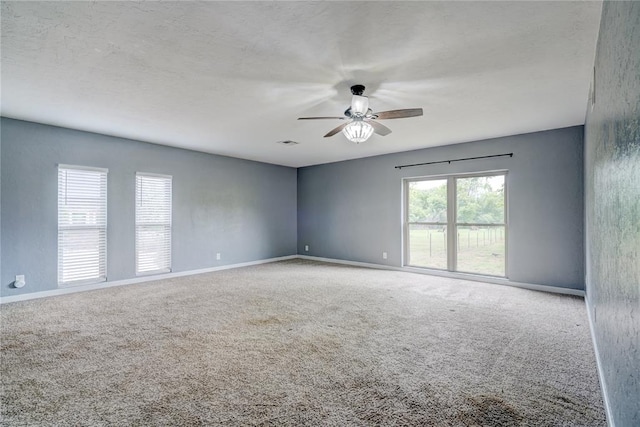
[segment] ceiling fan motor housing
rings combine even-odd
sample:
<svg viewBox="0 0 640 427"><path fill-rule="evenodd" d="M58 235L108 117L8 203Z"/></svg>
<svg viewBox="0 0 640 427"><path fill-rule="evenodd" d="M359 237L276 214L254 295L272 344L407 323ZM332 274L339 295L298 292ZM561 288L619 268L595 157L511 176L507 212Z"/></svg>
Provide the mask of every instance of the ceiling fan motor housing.
<svg viewBox="0 0 640 427"><path fill-rule="evenodd" d="M351 91L353 95L355 95L362 96L364 92L365 88L365 86L363 85L355 85L351 86Z"/></svg>

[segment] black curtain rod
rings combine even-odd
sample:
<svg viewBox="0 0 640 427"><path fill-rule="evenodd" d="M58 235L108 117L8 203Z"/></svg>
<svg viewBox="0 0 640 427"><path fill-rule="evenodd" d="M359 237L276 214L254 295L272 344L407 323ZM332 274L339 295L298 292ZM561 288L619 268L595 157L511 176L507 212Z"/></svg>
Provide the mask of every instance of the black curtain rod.
<svg viewBox="0 0 640 427"><path fill-rule="evenodd" d="M491 155L483 156L466 158L449 160L429 162L396 166L394 167L397 169L401 169L403 168L419 166L436 164L447 163L451 164L453 162L465 161L472 160L489 158L502 157L507 157L505 156L513 157L513 153L507 153L503 154Z"/></svg>

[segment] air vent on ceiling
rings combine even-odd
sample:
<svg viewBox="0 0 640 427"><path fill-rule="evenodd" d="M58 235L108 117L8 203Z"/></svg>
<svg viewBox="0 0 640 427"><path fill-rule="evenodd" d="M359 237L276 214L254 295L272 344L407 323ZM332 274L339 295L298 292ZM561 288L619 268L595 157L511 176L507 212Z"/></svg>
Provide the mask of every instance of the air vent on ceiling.
<svg viewBox="0 0 640 427"><path fill-rule="evenodd" d="M280 141L277 141L277 143L284 145L295 145L299 144L298 142L291 140L284 140Z"/></svg>

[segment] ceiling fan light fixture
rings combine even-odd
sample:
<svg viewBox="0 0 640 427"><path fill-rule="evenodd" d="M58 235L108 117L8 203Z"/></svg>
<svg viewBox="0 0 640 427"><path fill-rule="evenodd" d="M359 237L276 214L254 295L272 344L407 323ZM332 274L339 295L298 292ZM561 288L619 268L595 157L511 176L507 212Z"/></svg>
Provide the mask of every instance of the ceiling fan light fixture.
<svg viewBox="0 0 640 427"><path fill-rule="evenodd" d="M351 110L351 115L365 116L369 109L369 102L368 97L365 96L353 95L352 99Z"/></svg>
<svg viewBox="0 0 640 427"><path fill-rule="evenodd" d="M365 141L373 134L374 130L372 126L368 123L364 121L360 120L355 120L344 127L342 131L345 136L348 140L357 144Z"/></svg>

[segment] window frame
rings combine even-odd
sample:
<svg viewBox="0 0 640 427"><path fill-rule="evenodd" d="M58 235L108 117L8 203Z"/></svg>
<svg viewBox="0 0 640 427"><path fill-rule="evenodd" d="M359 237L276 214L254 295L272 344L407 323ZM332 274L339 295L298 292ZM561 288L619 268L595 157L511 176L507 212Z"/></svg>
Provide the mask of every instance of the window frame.
<svg viewBox="0 0 640 427"><path fill-rule="evenodd" d="M57 187L58 191L57 204L57 230L58 234L57 241L57 283L58 287L71 287L99 283L107 281L108 273L108 203L108 169L106 168L64 164L58 164L57 169ZM71 225L61 226L60 221L61 208L60 193L60 173L62 170L75 171L96 172L104 175L104 189L99 189L105 193L102 202L104 209L104 226L90 226L86 225L76 226ZM61 236L65 231L72 230L82 230L80 229L104 231L104 242L98 254L98 277L80 280L62 281L62 263L63 261L61 257L63 250L61 246L62 241Z"/></svg>
<svg viewBox="0 0 640 427"><path fill-rule="evenodd" d="M173 176L171 175L146 172L139 171L135 173L134 190L134 267L136 276L145 276L172 272L172 262L173 260L172 251L173 237L172 239L173 223ZM170 188L169 195L169 205L168 207L169 217L168 226L164 223L138 223L138 179L147 177L150 178L159 178L168 179ZM140 271L139 266L139 249L138 226L163 226L168 227L168 266L154 270L148 270Z"/></svg>
<svg viewBox="0 0 640 427"><path fill-rule="evenodd" d="M402 190L403 194L403 212L402 217L403 235L403 267L450 272L508 279L509 275L508 250L508 205L509 201L508 190L508 170L499 169L486 171L449 174L443 174L403 178ZM422 224L422 222L409 222L409 185L413 182L436 180L447 180L447 222L446 226L447 238L447 269L410 265L410 224ZM488 274L458 270L458 245L457 230L458 226L488 226L493 227L504 226L505 258L505 267L504 276L500 276ZM457 223L457 179L464 178L487 177L504 176L504 223L500 224L494 223Z"/></svg>

